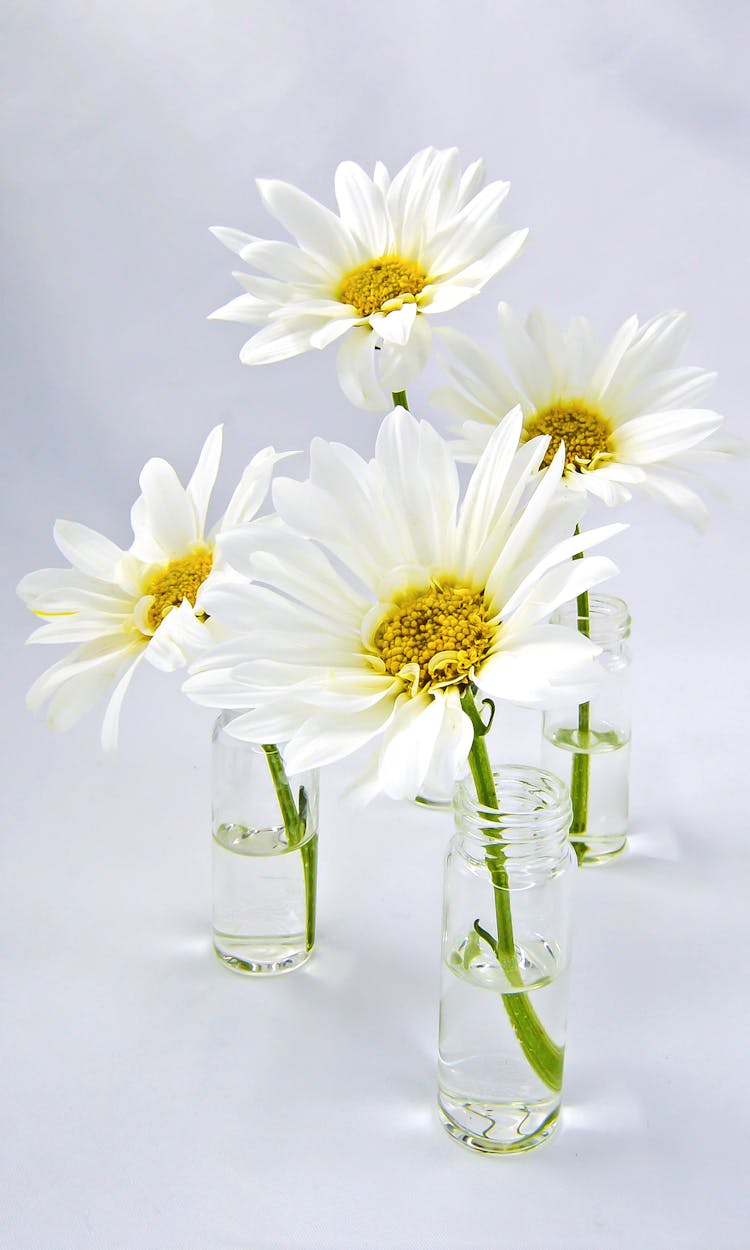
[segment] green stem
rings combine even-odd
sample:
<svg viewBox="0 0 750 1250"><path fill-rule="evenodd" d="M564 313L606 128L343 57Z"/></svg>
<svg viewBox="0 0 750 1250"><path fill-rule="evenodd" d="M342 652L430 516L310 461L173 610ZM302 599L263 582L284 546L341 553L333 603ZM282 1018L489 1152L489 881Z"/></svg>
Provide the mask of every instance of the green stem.
<svg viewBox="0 0 750 1250"><path fill-rule="evenodd" d="M486 849L486 863L493 885L497 937L492 944L499 963L509 984L514 987L514 992L502 995L503 1004L520 1046L534 1071L554 1091L561 1090L564 1052L547 1033L523 987L523 980L517 964L507 872L502 845L498 842ZM474 738L469 755L469 763L480 806L488 811L487 820L494 822L484 831L490 838L498 838L501 830L497 796L490 762L484 739L486 730L474 701L472 690L468 687L460 701L474 727ZM491 814L497 812L497 820Z"/></svg>
<svg viewBox="0 0 750 1250"><path fill-rule="evenodd" d="M290 849L300 846L305 890L305 916L306 950L311 950L315 937L316 915L317 843L316 835L303 842L307 829L307 799L304 788L300 787L299 806L298 810L285 770L283 760L277 746L273 744L264 744L263 748L274 785Z"/></svg>
<svg viewBox="0 0 750 1250"><path fill-rule="evenodd" d="M400 406L408 410L410 409L407 400L407 395L405 390L402 391L392 392L392 397L394 406Z"/></svg>
<svg viewBox="0 0 750 1250"><path fill-rule="evenodd" d="M571 774L571 795L572 813L571 835L579 864L589 848L581 836L587 833L590 783L590 752L585 749L574 753ZM577 598L577 629L584 635L590 638L590 608L588 591L584 591ZM585 748L588 744L590 728L590 702L585 702L578 706L578 743ZM580 552L574 558L581 559L584 553ZM580 534L580 527L576 526L576 534Z"/></svg>

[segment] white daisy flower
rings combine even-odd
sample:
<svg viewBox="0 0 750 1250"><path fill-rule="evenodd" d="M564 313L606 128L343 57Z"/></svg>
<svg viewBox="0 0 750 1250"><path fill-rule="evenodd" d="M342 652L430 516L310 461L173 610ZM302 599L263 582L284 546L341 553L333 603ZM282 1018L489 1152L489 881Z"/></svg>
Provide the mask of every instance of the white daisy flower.
<svg viewBox="0 0 750 1250"><path fill-rule="evenodd" d="M524 438L546 433L551 439L544 463L548 463L564 439L566 450L564 485L570 489L594 495L609 506L630 500L634 488L666 502L700 526L708 514L700 498L674 472L689 471L691 459L734 452L738 446L714 437L725 418L710 409L697 407L716 376L701 369L676 364L688 333L688 316L679 312L663 313L640 326L636 317L629 318L603 349L596 341L591 325L584 317L575 317L565 331L539 309L532 312L524 326L507 304L499 304L500 337L511 365L512 377L467 337L453 330L443 330L440 337L453 356L446 366L454 385L441 388L431 397L436 406L458 419L453 431L461 437L452 446L458 460L476 462L501 417L513 406L520 403L524 416Z"/></svg>
<svg viewBox="0 0 750 1250"><path fill-rule="evenodd" d="M219 425L210 432L186 489L170 464L161 459L150 459L140 474L141 494L131 512L134 541L128 552L83 524L58 519L54 527L55 543L73 567L40 570L24 577L16 589L22 600L45 623L27 638L29 643L81 645L42 674L27 695L27 705L34 711L48 701L47 720L53 730L67 730L110 688L114 687L104 719L101 739L106 750L116 746L121 703L136 667L144 658L157 668L169 672L185 666L202 648L217 641L217 627L207 618L203 598L208 588L237 577L228 570L215 546L224 529L237 527L254 517L266 496L275 462L281 458L270 446L256 455L247 467L223 517L207 534L206 515L221 456L222 429Z"/></svg>
<svg viewBox="0 0 750 1250"><path fill-rule="evenodd" d="M483 188L483 162L476 161L462 173L457 149L419 151L392 179L384 165L377 163L372 179L353 161L339 164L334 179L339 216L287 182L260 179L257 185L266 208L294 237L297 245L256 238L234 229L213 228L213 233L246 263L268 276L234 273L245 293L211 314L215 318L263 326L243 347L239 358L250 366L277 362L342 339L337 358L341 386L354 405L383 412L391 405L386 393L404 391L422 370L432 343L428 316L449 311L474 295L520 251L528 230L510 232L498 218L510 184L496 181Z"/></svg>
<svg viewBox="0 0 750 1250"><path fill-rule="evenodd" d="M397 407L382 423L373 460L366 462L348 447L315 439L311 447L311 475L308 481L276 480L273 501L282 521L225 536L222 547L229 562L250 580L206 593L206 608L237 637L197 663L184 689L198 703L240 710L228 732L254 742L286 742L285 759L291 771L331 764L378 738L378 751L360 787L362 798L381 791L395 798L413 797L425 788L446 796L465 767L474 731L460 699L472 684L489 697L536 708L593 689L598 678L597 649L579 633L543 622L558 606L617 571L609 558L571 557L623 528L610 526L570 538L583 504L558 488L565 458L561 450L543 476L537 474L548 440L538 438L518 449L522 418L518 408L494 431L473 473L466 497L460 505L457 469L447 444L431 426ZM525 507L520 500L531 480L534 486Z"/></svg>

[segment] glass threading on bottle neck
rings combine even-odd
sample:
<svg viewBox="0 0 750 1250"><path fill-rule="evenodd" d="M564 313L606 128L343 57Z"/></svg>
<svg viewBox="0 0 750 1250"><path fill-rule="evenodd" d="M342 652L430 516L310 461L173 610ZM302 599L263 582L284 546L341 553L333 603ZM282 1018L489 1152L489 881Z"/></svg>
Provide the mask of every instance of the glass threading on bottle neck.
<svg viewBox="0 0 750 1250"><path fill-rule="evenodd" d="M551 619L553 623L576 629L583 623L589 626L585 631L595 644L607 650L616 650L630 638L631 628L631 619L627 603L620 598L602 594L588 593L589 614L585 621L579 616L577 603L574 599L556 611Z"/></svg>
<svg viewBox="0 0 750 1250"><path fill-rule="evenodd" d="M502 846L506 859L515 861L563 858L569 849L568 833L572 816L568 787L554 774L530 766L499 766L492 769L498 805L496 810L478 803L472 779L468 778L458 783L454 796L454 813L456 833L468 858L483 859L486 847Z"/></svg>

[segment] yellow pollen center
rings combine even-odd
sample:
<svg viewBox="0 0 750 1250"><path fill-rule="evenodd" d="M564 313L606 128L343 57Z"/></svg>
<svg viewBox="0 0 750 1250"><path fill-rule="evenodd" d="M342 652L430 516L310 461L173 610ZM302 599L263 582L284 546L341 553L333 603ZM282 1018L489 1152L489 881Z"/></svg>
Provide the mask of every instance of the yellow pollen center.
<svg viewBox="0 0 750 1250"><path fill-rule="evenodd" d="M608 419L582 401L564 399L536 412L526 419L524 427L524 440L540 435L550 435L550 443L542 463L543 468L550 464L560 444L564 440L566 457L565 472L580 471L584 468L594 468L611 456L610 441L612 426Z"/></svg>
<svg viewBox="0 0 750 1250"><path fill-rule="evenodd" d="M345 275L338 290L338 298L342 303L353 305L360 316L367 316L382 309L388 301L402 298L402 302L412 301L422 290L427 282L427 276L420 266L397 255L387 255L365 262Z"/></svg>
<svg viewBox="0 0 750 1250"><path fill-rule="evenodd" d="M187 556L174 560L153 574L143 587L143 594L153 596L153 601L149 608L146 618L149 626L155 631L172 608L180 605L185 598L194 607L200 587L211 572L213 559L211 551L205 548L199 548Z"/></svg>
<svg viewBox="0 0 750 1250"><path fill-rule="evenodd" d="M460 586L443 586L435 582L428 590L409 594L392 609L376 630L373 642L389 673L409 679L414 695L419 689L452 684L467 684L473 668L485 659L494 631L488 620L487 606L482 593Z"/></svg>

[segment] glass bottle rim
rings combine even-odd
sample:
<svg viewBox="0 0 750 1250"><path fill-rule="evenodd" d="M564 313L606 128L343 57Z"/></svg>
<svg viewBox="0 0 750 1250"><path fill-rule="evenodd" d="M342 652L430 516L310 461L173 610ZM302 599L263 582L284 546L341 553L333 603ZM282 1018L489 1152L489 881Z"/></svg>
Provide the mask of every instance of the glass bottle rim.
<svg viewBox="0 0 750 1250"><path fill-rule="evenodd" d="M621 598L610 595L589 592L588 598L589 608L589 618L582 617L578 611L577 600L573 600L565 604L556 611L551 618L551 622L578 629L582 622L587 621L589 626L587 632L592 641L601 645L612 645L628 640L631 632L631 617L627 603Z"/></svg>
<svg viewBox="0 0 750 1250"><path fill-rule="evenodd" d="M540 768L518 765L492 766L492 773L498 800L498 809L479 804L471 777L459 781L455 789L453 802L456 825L460 832L485 839L516 843L535 842L550 837L566 836L573 816L568 786L556 775Z"/></svg>

